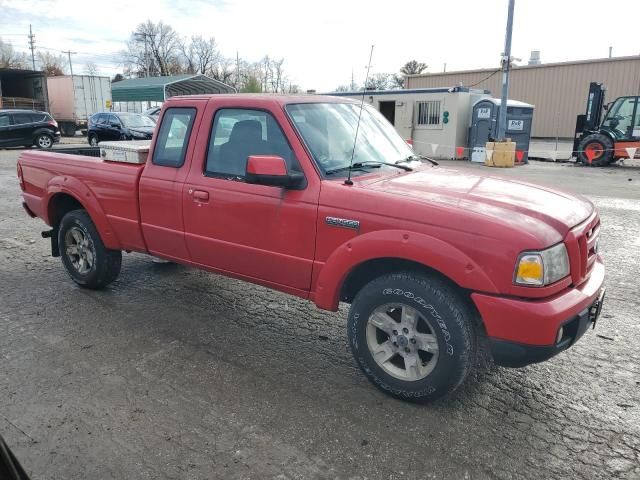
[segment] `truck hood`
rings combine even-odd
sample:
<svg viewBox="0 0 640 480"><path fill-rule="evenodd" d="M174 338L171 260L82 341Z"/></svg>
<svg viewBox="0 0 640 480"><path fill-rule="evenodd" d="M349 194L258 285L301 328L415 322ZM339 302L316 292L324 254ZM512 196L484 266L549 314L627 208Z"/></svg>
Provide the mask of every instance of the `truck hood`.
<svg viewBox="0 0 640 480"><path fill-rule="evenodd" d="M571 228L586 220L594 209L593 204L585 198L548 188L510 179L475 172L443 167L425 167L409 174L380 178L364 186L369 189L406 197L423 202L471 210L479 214L510 220L522 215L528 218L530 226L538 222L542 222L556 230L563 238Z"/></svg>

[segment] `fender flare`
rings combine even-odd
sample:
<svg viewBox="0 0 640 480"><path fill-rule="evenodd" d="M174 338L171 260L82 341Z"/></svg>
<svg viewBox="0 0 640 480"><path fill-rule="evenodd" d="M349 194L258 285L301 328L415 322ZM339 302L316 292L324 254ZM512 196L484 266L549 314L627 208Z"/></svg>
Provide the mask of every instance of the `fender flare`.
<svg viewBox="0 0 640 480"><path fill-rule="evenodd" d="M454 246L432 236L399 230L382 230L365 234L354 238L337 247L324 264L316 281L314 300L316 305L320 308L335 311L338 307L340 291L349 274L358 266L366 261L385 258L394 258L416 262L437 271L454 282L462 288L489 293L498 293L498 289L482 269L464 253Z"/></svg>
<svg viewBox="0 0 640 480"><path fill-rule="evenodd" d="M88 213L94 223L103 242L107 248L117 250L122 249L120 242L116 236L107 217L97 199L93 193L86 185L76 178L65 176L57 176L51 178L48 183L46 189L47 194L46 199L46 223L52 226L52 220L49 216L50 206L51 201L56 194L65 194L70 196L80 203Z"/></svg>
<svg viewBox="0 0 640 480"><path fill-rule="evenodd" d="M55 137L54 133L49 129L45 127L40 127L33 131L33 132L31 136L32 138L32 142L35 142L36 138L41 134L44 133L48 135L53 138Z"/></svg>

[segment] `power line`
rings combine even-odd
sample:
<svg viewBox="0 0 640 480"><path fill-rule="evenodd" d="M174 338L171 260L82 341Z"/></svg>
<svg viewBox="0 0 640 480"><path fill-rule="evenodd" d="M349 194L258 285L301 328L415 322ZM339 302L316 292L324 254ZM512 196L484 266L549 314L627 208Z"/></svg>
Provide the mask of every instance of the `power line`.
<svg viewBox="0 0 640 480"><path fill-rule="evenodd" d="M468 87L472 87L476 86L481 83L487 80L496 74L501 71L501 69L497 69L489 75L481 80L473 84L469 85L466 86Z"/></svg>

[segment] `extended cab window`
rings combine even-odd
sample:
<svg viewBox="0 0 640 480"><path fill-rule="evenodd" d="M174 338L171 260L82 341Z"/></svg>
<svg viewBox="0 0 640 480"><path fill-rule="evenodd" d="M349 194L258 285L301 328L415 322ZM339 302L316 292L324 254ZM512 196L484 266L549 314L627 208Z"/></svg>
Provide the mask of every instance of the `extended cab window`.
<svg viewBox="0 0 640 480"><path fill-rule="evenodd" d="M186 151L196 112L196 108L183 108L169 108L164 114L160 128L157 137L152 160L153 164L170 167L177 168L181 167L184 163Z"/></svg>
<svg viewBox="0 0 640 480"><path fill-rule="evenodd" d="M245 177L247 158L252 155L276 155L285 159L289 171L301 171L298 162L280 127L275 119L270 113L258 110L240 109L221 109L216 113L209 145L205 171L207 175L229 178L241 178Z"/></svg>

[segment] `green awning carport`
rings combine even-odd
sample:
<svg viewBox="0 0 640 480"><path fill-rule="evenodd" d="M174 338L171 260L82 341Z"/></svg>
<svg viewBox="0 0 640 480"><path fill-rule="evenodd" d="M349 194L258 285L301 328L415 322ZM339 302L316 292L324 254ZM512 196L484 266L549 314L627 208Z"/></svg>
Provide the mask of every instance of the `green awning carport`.
<svg viewBox="0 0 640 480"><path fill-rule="evenodd" d="M186 74L182 75L129 79L111 84L113 102L127 102L150 101L162 102L168 98L179 95L235 93L235 89L219 81L201 74Z"/></svg>

